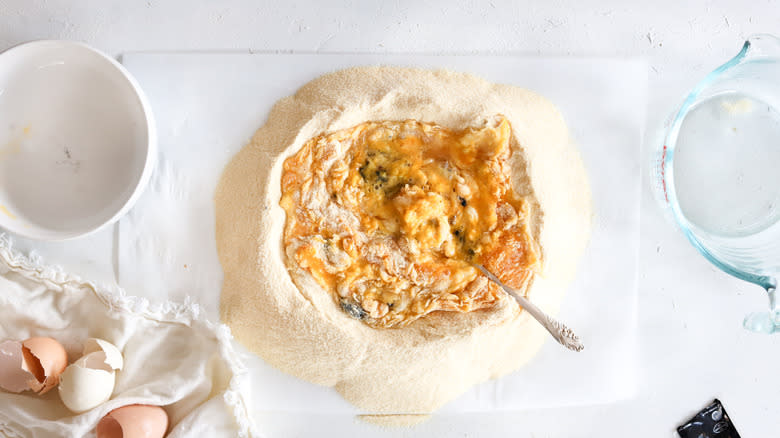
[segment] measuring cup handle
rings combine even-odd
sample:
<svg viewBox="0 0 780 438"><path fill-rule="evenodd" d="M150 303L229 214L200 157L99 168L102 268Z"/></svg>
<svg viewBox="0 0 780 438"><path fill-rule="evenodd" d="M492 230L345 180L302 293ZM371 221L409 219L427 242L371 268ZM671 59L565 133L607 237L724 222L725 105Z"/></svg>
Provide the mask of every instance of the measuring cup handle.
<svg viewBox="0 0 780 438"><path fill-rule="evenodd" d="M773 287L767 289L768 296L769 302L770 313L775 324L776 325L780 325L780 300L777 299L776 289Z"/></svg>
<svg viewBox="0 0 780 438"><path fill-rule="evenodd" d="M755 332L771 334L774 333L780 333L780 301L777 299L775 287L766 288L769 300L769 312L757 312L747 315L743 322L743 326L747 329Z"/></svg>

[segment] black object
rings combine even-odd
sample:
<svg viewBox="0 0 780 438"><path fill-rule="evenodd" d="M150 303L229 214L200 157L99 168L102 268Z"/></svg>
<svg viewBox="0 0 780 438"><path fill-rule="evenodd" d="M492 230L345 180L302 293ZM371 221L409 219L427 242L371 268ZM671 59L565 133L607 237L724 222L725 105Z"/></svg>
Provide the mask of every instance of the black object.
<svg viewBox="0 0 780 438"><path fill-rule="evenodd" d="M353 318L363 320L368 317L368 312L363 309L360 305L352 301L345 298L340 299L340 304L343 311Z"/></svg>
<svg viewBox="0 0 780 438"><path fill-rule="evenodd" d="M715 399L713 403L707 406L692 418L685 424L677 428L677 430L681 438L741 438L730 419L719 399Z"/></svg>

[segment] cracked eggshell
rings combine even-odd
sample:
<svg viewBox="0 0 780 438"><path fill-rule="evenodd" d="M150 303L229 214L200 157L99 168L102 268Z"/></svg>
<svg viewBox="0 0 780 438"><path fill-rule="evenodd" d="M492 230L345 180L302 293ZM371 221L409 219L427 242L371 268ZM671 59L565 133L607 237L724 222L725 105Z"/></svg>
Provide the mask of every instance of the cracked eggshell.
<svg viewBox="0 0 780 438"><path fill-rule="evenodd" d="M30 389L28 381L35 378L30 372L23 369L24 359L21 342L8 340L0 343L0 388L10 392L17 393Z"/></svg>
<svg viewBox="0 0 780 438"><path fill-rule="evenodd" d="M85 356L97 352L102 352L105 356L104 363L109 367L111 367L105 371L116 370L121 370L123 367L123 357L120 351L116 346L109 342L98 338L89 338L84 343L83 355Z"/></svg>
<svg viewBox="0 0 780 438"><path fill-rule="evenodd" d="M98 424L96 432L97 438L162 438L167 430L169 421L167 414L161 407L149 405L128 405L116 409L108 413Z"/></svg>
<svg viewBox="0 0 780 438"><path fill-rule="evenodd" d="M45 337L33 337L22 342L22 352L24 359L22 365L22 369L30 373L34 377L28 380L29 387L35 392L40 394L44 394L56 386L59 381L60 375L68 364L67 354L63 346L57 341L51 338Z"/></svg>
<svg viewBox="0 0 780 438"><path fill-rule="evenodd" d="M59 394L62 401L68 409L76 413L81 413L91 409L107 401L112 395L115 383L115 371L106 369L106 355L102 350L90 353L82 357L66 368L60 377Z"/></svg>

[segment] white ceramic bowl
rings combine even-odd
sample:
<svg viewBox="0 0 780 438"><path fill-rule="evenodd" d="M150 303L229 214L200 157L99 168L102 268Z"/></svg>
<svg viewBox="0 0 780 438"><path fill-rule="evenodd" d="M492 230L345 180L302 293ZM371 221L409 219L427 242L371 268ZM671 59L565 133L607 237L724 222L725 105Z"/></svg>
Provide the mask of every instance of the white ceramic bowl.
<svg viewBox="0 0 780 438"><path fill-rule="evenodd" d="M113 59L81 43L62 41L37 41L13 47L0 54L0 228L30 238L46 240L64 240L89 234L115 221L131 208L150 178L156 158L156 132L150 107L138 84L122 66Z"/></svg>

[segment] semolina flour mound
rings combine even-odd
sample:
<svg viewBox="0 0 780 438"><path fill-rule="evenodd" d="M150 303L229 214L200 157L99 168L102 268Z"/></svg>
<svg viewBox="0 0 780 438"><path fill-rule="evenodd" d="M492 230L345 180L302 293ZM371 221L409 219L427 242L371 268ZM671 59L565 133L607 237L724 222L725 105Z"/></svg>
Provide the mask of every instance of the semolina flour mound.
<svg viewBox="0 0 780 438"><path fill-rule="evenodd" d="M527 291L529 298L547 313L556 314L589 237L592 213L590 191L585 169L558 110L541 96L518 87L494 84L468 74L393 67L359 67L328 74L306 84L294 95L276 102L266 123L226 167L215 195L218 254L225 274L221 298L221 318L231 328L236 339L276 368L316 384L334 387L344 398L367 413L422 414L431 412L477 383L507 374L530 360L549 335L511 299L499 299L490 307L468 312L432 312L400 328L377 329L349 316L310 274L289 260L284 251L285 210L280 206L283 163L313 138L371 121L419 121L457 130L481 125L499 113L511 124L511 183L515 192L529 199L531 231L538 241L543 262Z"/></svg>

